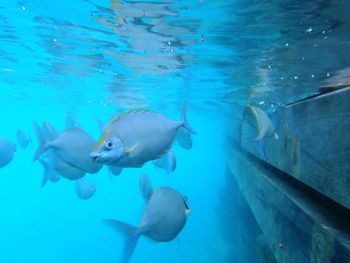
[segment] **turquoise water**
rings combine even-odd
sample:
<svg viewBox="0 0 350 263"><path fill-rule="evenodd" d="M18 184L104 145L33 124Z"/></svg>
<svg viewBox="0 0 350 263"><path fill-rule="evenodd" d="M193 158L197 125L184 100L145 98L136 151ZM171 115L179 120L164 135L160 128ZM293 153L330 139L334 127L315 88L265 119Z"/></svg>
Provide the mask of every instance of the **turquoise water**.
<svg viewBox="0 0 350 263"><path fill-rule="evenodd" d="M350 6L348 1L288 1L281 3L266 1L159 1L148 2L90 1L30 1L1 1L0 6L0 101L2 108L1 136L16 142L16 132L19 128L29 133L33 141L26 150L19 147L12 162L0 170L0 197L2 211L0 221L0 262L119 262L123 246L123 236L102 224L104 218L115 218L137 226L142 218L144 203L138 188L139 176L144 173L150 177L155 188L162 186L171 186L188 197L191 211L185 226L177 239L167 243L157 243L141 237L130 262L236 262L238 249L234 241L239 238L229 219L240 216L235 207L234 188L227 187L225 145L226 134L234 132L242 108L248 103L257 103L269 113L281 106L318 93L320 87L348 85L349 77L347 69L350 60L348 31ZM188 104L188 121L198 134L193 137L193 148L187 152L175 143L173 147L177 160L176 172L169 174L149 163L140 168L126 168L119 177L110 178L106 167L96 174L86 174L86 178L96 183L97 191L90 200L80 200L75 193L75 183L63 178L57 183L48 182L45 187L40 187L43 171L39 163L32 160L37 144L32 122L49 120L56 129L63 131L67 112L75 112L81 127L97 140L101 134L97 119L106 124L111 117L131 109L148 108L162 113L175 120L179 120L184 103ZM248 227L245 232L254 231ZM231 241L227 236L234 236Z"/></svg>

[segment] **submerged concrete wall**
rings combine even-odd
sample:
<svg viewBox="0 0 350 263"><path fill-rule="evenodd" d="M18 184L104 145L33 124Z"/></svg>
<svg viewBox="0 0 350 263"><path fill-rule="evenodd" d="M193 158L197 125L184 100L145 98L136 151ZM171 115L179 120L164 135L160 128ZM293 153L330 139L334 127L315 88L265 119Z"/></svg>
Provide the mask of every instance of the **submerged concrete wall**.
<svg viewBox="0 0 350 263"><path fill-rule="evenodd" d="M227 167L225 183L219 193L219 201L216 208L219 219L220 232L224 240L232 250L225 262L254 263L272 263L276 262L272 252L269 248L264 236L247 202L239 189L239 186L237 181L229 168Z"/></svg>
<svg viewBox="0 0 350 263"><path fill-rule="evenodd" d="M240 137L227 139L227 162L264 235L266 241L278 262L350 262L350 109L350 89L348 88L286 106L277 110L271 117L275 125L279 139L268 138L264 140L266 156L263 156L256 142L250 139L256 135L255 127L246 122L242 121L240 129Z"/></svg>

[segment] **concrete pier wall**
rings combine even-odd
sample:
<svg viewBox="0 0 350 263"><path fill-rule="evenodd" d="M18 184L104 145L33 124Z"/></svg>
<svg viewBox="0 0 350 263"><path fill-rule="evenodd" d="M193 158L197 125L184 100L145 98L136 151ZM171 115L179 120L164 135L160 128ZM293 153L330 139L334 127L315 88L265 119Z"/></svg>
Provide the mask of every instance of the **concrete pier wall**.
<svg viewBox="0 0 350 263"><path fill-rule="evenodd" d="M238 183L240 189L254 215L257 222L261 229L268 246L273 253L277 262L343 262L350 262L350 106L350 89L347 88L292 104L278 109L274 114L270 115L280 139L267 138L263 141L266 154L264 157L256 142L250 138L256 137L256 128L247 122L242 121L240 129L240 136L236 138L228 138L226 145L227 161L229 167Z"/></svg>

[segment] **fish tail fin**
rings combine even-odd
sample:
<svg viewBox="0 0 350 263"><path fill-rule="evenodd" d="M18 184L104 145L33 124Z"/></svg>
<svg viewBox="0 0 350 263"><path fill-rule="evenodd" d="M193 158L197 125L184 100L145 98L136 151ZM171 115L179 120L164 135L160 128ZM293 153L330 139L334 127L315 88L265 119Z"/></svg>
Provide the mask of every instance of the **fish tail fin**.
<svg viewBox="0 0 350 263"><path fill-rule="evenodd" d="M43 166L44 170L43 179L42 177L41 187L44 187L49 179L50 179L51 175L51 171L52 173L50 166L49 168L49 164L45 161L41 159L39 159L40 164Z"/></svg>
<svg viewBox="0 0 350 263"><path fill-rule="evenodd" d="M136 246L138 240L141 234L141 232L139 228L133 226L118 220L107 219L102 221L105 223L118 231L124 235L126 239L125 240L124 249L123 253L122 260L121 262L126 263L129 261Z"/></svg>
<svg viewBox="0 0 350 263"><path fill-rule="evenodd" d="M44 134L40 126L34 121L33 123L34 123L35 130L38 140L39 145L35 152L33 159L33 162L37 160L48 148L47 142L45 138Z"/></svg>
<svg viewBox="0 0 350 263"><path fill-rule="evenodd" d="M183 128L190 133L195 134L197 134L189 124L187 120L187 105L186 103L183 107L181 120L183 124Z"/></svg>

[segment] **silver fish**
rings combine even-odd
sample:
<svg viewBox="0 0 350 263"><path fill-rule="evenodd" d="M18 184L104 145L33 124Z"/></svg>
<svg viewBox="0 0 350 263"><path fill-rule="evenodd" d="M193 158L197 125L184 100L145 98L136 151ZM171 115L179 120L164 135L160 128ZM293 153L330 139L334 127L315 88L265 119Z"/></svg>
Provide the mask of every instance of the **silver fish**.
<svg viewBox="0 0 350 263"><path fill-rule="evenodd" d="M177 236L183 228L187 220L189 209L186 197L169 187L160 187L152 194L148 200L141 223L139 227L135 227L121 221L110 219L104 221L104 222L122 233L126 235L126 242L122 260L122 262L128 262L131 257L138 240L141 235L145 236L157 242L167 242L172 240L177 237Z"/></svg>
<svg viewBox="0 0 350 263"><path fill-rule="evenodd" d="M92 182L85 179L80 179L76 181L76 184L75 189L76 193L80 199L85 200L90 198L94 195L96 191L96 187L95 183Z"/></svg>
<svg viewBox="0 0 350 263"><path fill-rule="evenodd" d="M249 112L252 113L254 119L257 126L258 134L255 140L259 141L265 138L266 137L273 137L277 140L279 138L276 132L271 120L265 112L261 109L259 107L248 105L246 109L248 112L246 110L244 114L245 116L249 116Z"/></svg>
<svg viewBox="0 0 350 263"><path fill-rule="evenodd" d="M36 152L33 161L37 160L43 153L50 149L55 150L64 161L69 164L86 172L91 173L96 173L102 168L101 164L94 162L89 158L89 154L92 149L95 142L90 135L81 129L77 127L70 129L65 131L57 136L58 137L51 141L41 141L41 142Z"/></svg>
<svg viewBox="0 0 350 263"><path fill-rule="evenodd" d="M62 176L70 180L76 180L83 177L85 174L87 172L67 162L58 154L54 148L46 149L45 155L46 159L39 159L40 162L44 169L44 174L41 186L44 186L48 180L54 182L58 181L60 176ZM49 122L45 121L42 128L34 122L35 129L37 134L40 145L44 145L46 141L50 141L55 140L58 136L58 134L51 124Z"/></svg>
<svg viewBox="0 0 350 263"><path fill-rule="evenodd" d="M16 133L16 135L17 141L20 146L25 149L31 141L31 138L28 136L27 135L23 130L19 129L18 129Z"/></svg>
<svg viewBox="0 0 350 263"><path fill-rule="evenodd" d="M0 168L1 168L9 164L12 160L16 151L16 145L7 139L2 137L0 137Z"/></svg>
<svg viewBox="0 0 350 263"><path fill-rule="evenodd" d="M174 171L176 167L176 158L174 154L170 149L169 151L160 158L153 161L153 164L158 167L165 170L168 173L170 173Z"/></svg>
<svg viewBox="0 0 350 263"><path fill-rule="evenodd" d="M265 145L264 140L267 137L273 137L274 139L278 139L279 137L275 131L275 129L271 120L265 112L261 109L259 107L248 105L243 113L243 118L254 127L256 127L258 132L258 134L254 139L258 144L258 150L263 158L266 160L268 159L267 153L265 149ZM241 127L239 131L239 135L241 138Z"/></svg>
<svg viewBox="0 0 350 263"><path fill-rule="evenodd" d="M176 136L178 129L183 127L190 133L195 134L194 130L188 124L186 118L186 113L184 110L180 121L174 121L159 113L147 110L135 110L123 114L112 121L105 130L90 155L93 160L97 162L120 167L141 167L145 162L157 159L166 153L170 148Z"/></svg>

